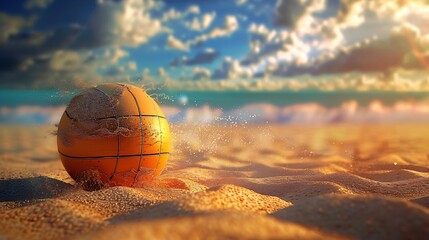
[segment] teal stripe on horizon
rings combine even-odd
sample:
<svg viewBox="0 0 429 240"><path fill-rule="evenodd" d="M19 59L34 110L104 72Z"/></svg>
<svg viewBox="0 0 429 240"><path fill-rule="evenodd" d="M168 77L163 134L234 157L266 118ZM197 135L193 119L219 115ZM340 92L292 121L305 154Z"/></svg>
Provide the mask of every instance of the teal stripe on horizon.
<svg viewBox="0 0 429 240"><path fill-rule="evenodd" d="M360 106L366 106L371 102L377 100L388 106L392 105L399 101L422 101L429 98L429 92L398 92L376 91L363 92L349 91L341 91L329 92L306 90L308 91L288 91L266 92L232 91L225 91L221 92L217 91L159 91L155 93L160 94L165 94L167 100L159 98L159 103L163 105L169 105L179 107L199 107L206 105L227 110L236 108L251 104L266 103L283 107L297 104L308 103L317 103L325 107L337 107L348 101L357 101ZM66 105L77 92L64 92L53 90L0 90L0 107L35 106L55 106ZM188 101L187 105L181 105L179 98L186 97Z"/></svg>

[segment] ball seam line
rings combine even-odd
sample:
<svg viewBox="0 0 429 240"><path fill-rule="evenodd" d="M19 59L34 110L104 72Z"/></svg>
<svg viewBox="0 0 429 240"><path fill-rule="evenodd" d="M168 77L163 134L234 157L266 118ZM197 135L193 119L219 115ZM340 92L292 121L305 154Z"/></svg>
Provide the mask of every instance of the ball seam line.
<svg viewBox="0 0 429 240"><path fill-rule="evenodd" d="M144 144L144 132L142 120L141 112L139 104L135 96L132 92L128 86L121 84L117 84L119 85L127 88L128 91L132 96L136 104L138 111L139 115L140 127L141 146L140 147L140 156L139 163L137 168L137 172L134 177L133 181L131 185L132 186L134 185L138 175L141 169L141 165L142 161Z"/></svg>
<svg viewBox="0 0 429 240"><path fill-rule="evenodd" d="M116 109L111 100L111 97L105 93L105 92L100 89L99 89L96 87L94 87L94 89L100 92L107 97L112 107L113 111L115 115L115 118L117 123L117 127L119 130L120 125ZM120 146L120 135L118 132L117 139L117 151L116 162L114 170L111 176L109 177L109 181L112 179L116 172L117 167L119 162Z"/></svg>
<svg viewBox="0 0 429 240"><path fill-rule="evenodd" d="M160 119L158 116L158 121L159 129L160 139L159 152L161 152L162 146L162 138L163 134L161 124ZM161 157L161 155L158 155L158 159L157 162L156 167L152 175L152 180L155 176L155 174L158 168ZM156 105L155 101L152 98L152 103L155 110L156 108L157 115L159 115L159 112ZM162 172L161 170L160 173Z"/></svg>
<svg viewBox="0 0 429 240"><path fill-rule="evenodd" d="M92 159L109 158L115 158L118 156L74 156L68 155L58 151L59 153L65 157L76 159ZM171 152L159 152L157 153L151 153L135 154L131 154L119 155L119 158L133 157L142 156L153 156L169 154Z"/></svg>
<svg viewBox="0 0 429 240"><path fill-rule="evenodd" d="M139 115L133 114L129 115L122 115L117 117L119 118L123 118L140 117L158 117L164 119L166 119L166 117L160 116L153 114L141 114ZM114 116L110 117L106 117L96 118L93 120L101 120L116 119L116 117L112 117ZM70 114L66 111L65 110L66 115L70 120L75 121L79 121L79 119L74 118L70 116Z"/></svg>

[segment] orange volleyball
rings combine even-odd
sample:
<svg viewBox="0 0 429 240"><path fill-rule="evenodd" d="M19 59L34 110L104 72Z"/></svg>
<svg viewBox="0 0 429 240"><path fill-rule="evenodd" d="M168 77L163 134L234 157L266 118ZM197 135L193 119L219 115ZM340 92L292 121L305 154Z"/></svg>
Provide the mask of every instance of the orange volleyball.
<svg viewBox="0 0 429 240"><path fill-rule="evenodd" d="M61 118L58 128L57 142L59 154L64 167L71 177L77 182L88 188L97 188L105 186L135 186L160 174L165 167L169 155L170 145L170 136L168 123L158 104L142 89L128 84L107 83L86 90L72 98Z"/></svg>

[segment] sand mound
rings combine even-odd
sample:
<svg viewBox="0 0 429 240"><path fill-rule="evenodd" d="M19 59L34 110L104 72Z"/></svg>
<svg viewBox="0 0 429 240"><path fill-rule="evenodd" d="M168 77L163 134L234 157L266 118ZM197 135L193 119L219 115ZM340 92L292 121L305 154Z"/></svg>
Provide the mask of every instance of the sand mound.
<svg viewBox="0 0 429 240"><path fill-rule="evenodd" d="M262 195L241 187L230 185L224 185L222 186L214 187L202 192L197 192L183 197L173 201L166 201L150 207L147 207L129 214L121 216L111 219L112 222L117 222L141 219L154 219L167 217L188 215L192 214L225 210L234 210L243 212L264 213L270 213L289 206L292 204L275 197Z"/></svg>
<svg viewBox="0 0 429 240"><path fill-rule="evenodd" d="M166 176L161 176L156 178L152 181L142 184L139 185L143 187L147 188L166 189L164 188L173 189L183 189L188 191L192 193L192 192L196 192L203 191L207 189L207 187L203 185L188 179L184 178L172 177L168 177L168 175L164 175Z"/></svg>
<svg viewBox="0 0 429 240"><path fill-rule="evenodd" d="M257 212L270 213L279 209L287 207L292 204L275 197L262 195L248 189L232 185L222 185L224 186L213 187L205 192L198 192L182 200L183 203L192 208L199 211L210 211L217 210L232 209L249 212Z"/></svg>
<svg viewBox="0 0 429 240"><path fill-rule="evenodd" d="M118 214L124 214L133 210L154 204L157 198L149 194L142 194L139 190L125 187L116 187L112 188L96 191L92 192L80 191L64 196L63 199L81 204L88 206L102 214L105 219L109 218Z"/></svg>
<svg viewBox="0 0 429 240"><path fill-rule="evenodd" d="M429 178L423 178L411 179L406 181L402 181L388 182L387 181L381 182L361 177L351 173L338 173L334 174L328 174L328 175L312 177L311 179L316 182L323 181L327 181L335 183L345 188L350 190L355 193L364 194L370 193L379 194L395 197L404 198L412 198L418 196L424 196L429 194L429 188L423 186L429 186Z"/></svg>
<svg viewBox="0 0 429 240"><path fill-rule="evenodd" d="M216 180L205 181L206 184L211 185L218 182L237 185L254 190L256 192L262 194L275 196L287 201L293 202L299 200L330 193L352 193L350 190L338 184L324 181L309 181L302 177L296 178L284 176L282 177L260 178L253 179L251 178L227 178Z"/></svg>
<svg viewBox="0 0 429 240"><path fill-rule="evenodd" d="M296 224L282 222L267 216L241 213L235 212L220 212L216 213L151 221L130 222L111 226L109 228L84 237L79 236L77 239L173 239L315 239L338 239L338 237L327 235L311 229L300 226Z"/></svg>
<svg viewBox="0 0 429 240"><path fill-rule="evenodd" d="M364 177L375 181L386 182L392 182L408 180L422 178L428 178L429 174L415 171L406 169L399 169L395 170L387 170L373 171L365 173L360 174L361 177Z"/></svg>
<svg viewBox="0 0 429 240"><path fill-rule="evenodd" d="M0 202L11 201L16 201L40 199L56 197L60 196L75 189L72 185L63 182L56 179L51 178L43 176L37 176L39 177L20 178L16 179L0 180L0 189L3 189L0 193Z"/></svg>
<svg viewBox="0 0 429 240"><path fill-rule="evenodd" d="M150 182L148 182L144 188L114 187L91 192L81 190L64 196L61 198L66 200L76 202L87 205L101 213L107 218L110 218L117 215L123 215L138 209L154 205L164 201L169 201L184 197L189 195L189 193L201 191L207 189L206 187L189 180L174 178L160 178Z"/></svg>
<svg viewBox="0 0 429 240"><path fill-rule="evenodd" d="M0 231L3 236L13 239L60 239L78 232L84 233L101 228L106 224L102 222L104 217L88 206L63 200L54 199L56 200L48 200L36 203L32 205L7 210L3 210L0 214Z"/></svg>
<svg viewBox="0 0 429 240"><path fill-rule="evenodd" d="M350 237L361 239L423 239L429 236L429 210L417 205L404 200L400 200L382 197L341 195L336 194L332 195L321 196L302 201L291 207L276 212L274 216L280 219L297 223L311 227L315 227L326 232L337 233Z"/></svg>

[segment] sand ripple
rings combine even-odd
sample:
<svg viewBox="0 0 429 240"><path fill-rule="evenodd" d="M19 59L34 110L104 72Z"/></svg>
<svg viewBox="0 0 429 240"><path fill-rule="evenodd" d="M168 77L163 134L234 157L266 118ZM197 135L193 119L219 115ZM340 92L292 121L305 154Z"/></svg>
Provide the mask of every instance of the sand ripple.
<svg viewBox="0 0 429 240"><path fill-rule="evenodd" d="M381 125L277 126L191 126L177 125L172 127L173 137L173 149L166 171L153 182L144 184L139 188L117 187L90 192L82 190L65 172L57 156L55 138L51 134L53 127L32 127L0 126L0 139L11 139L0 143L0 239L62 239L68 237L78 239L249 239L262 238L285 239L426 239L429 234L429 125Z"/></svg>

